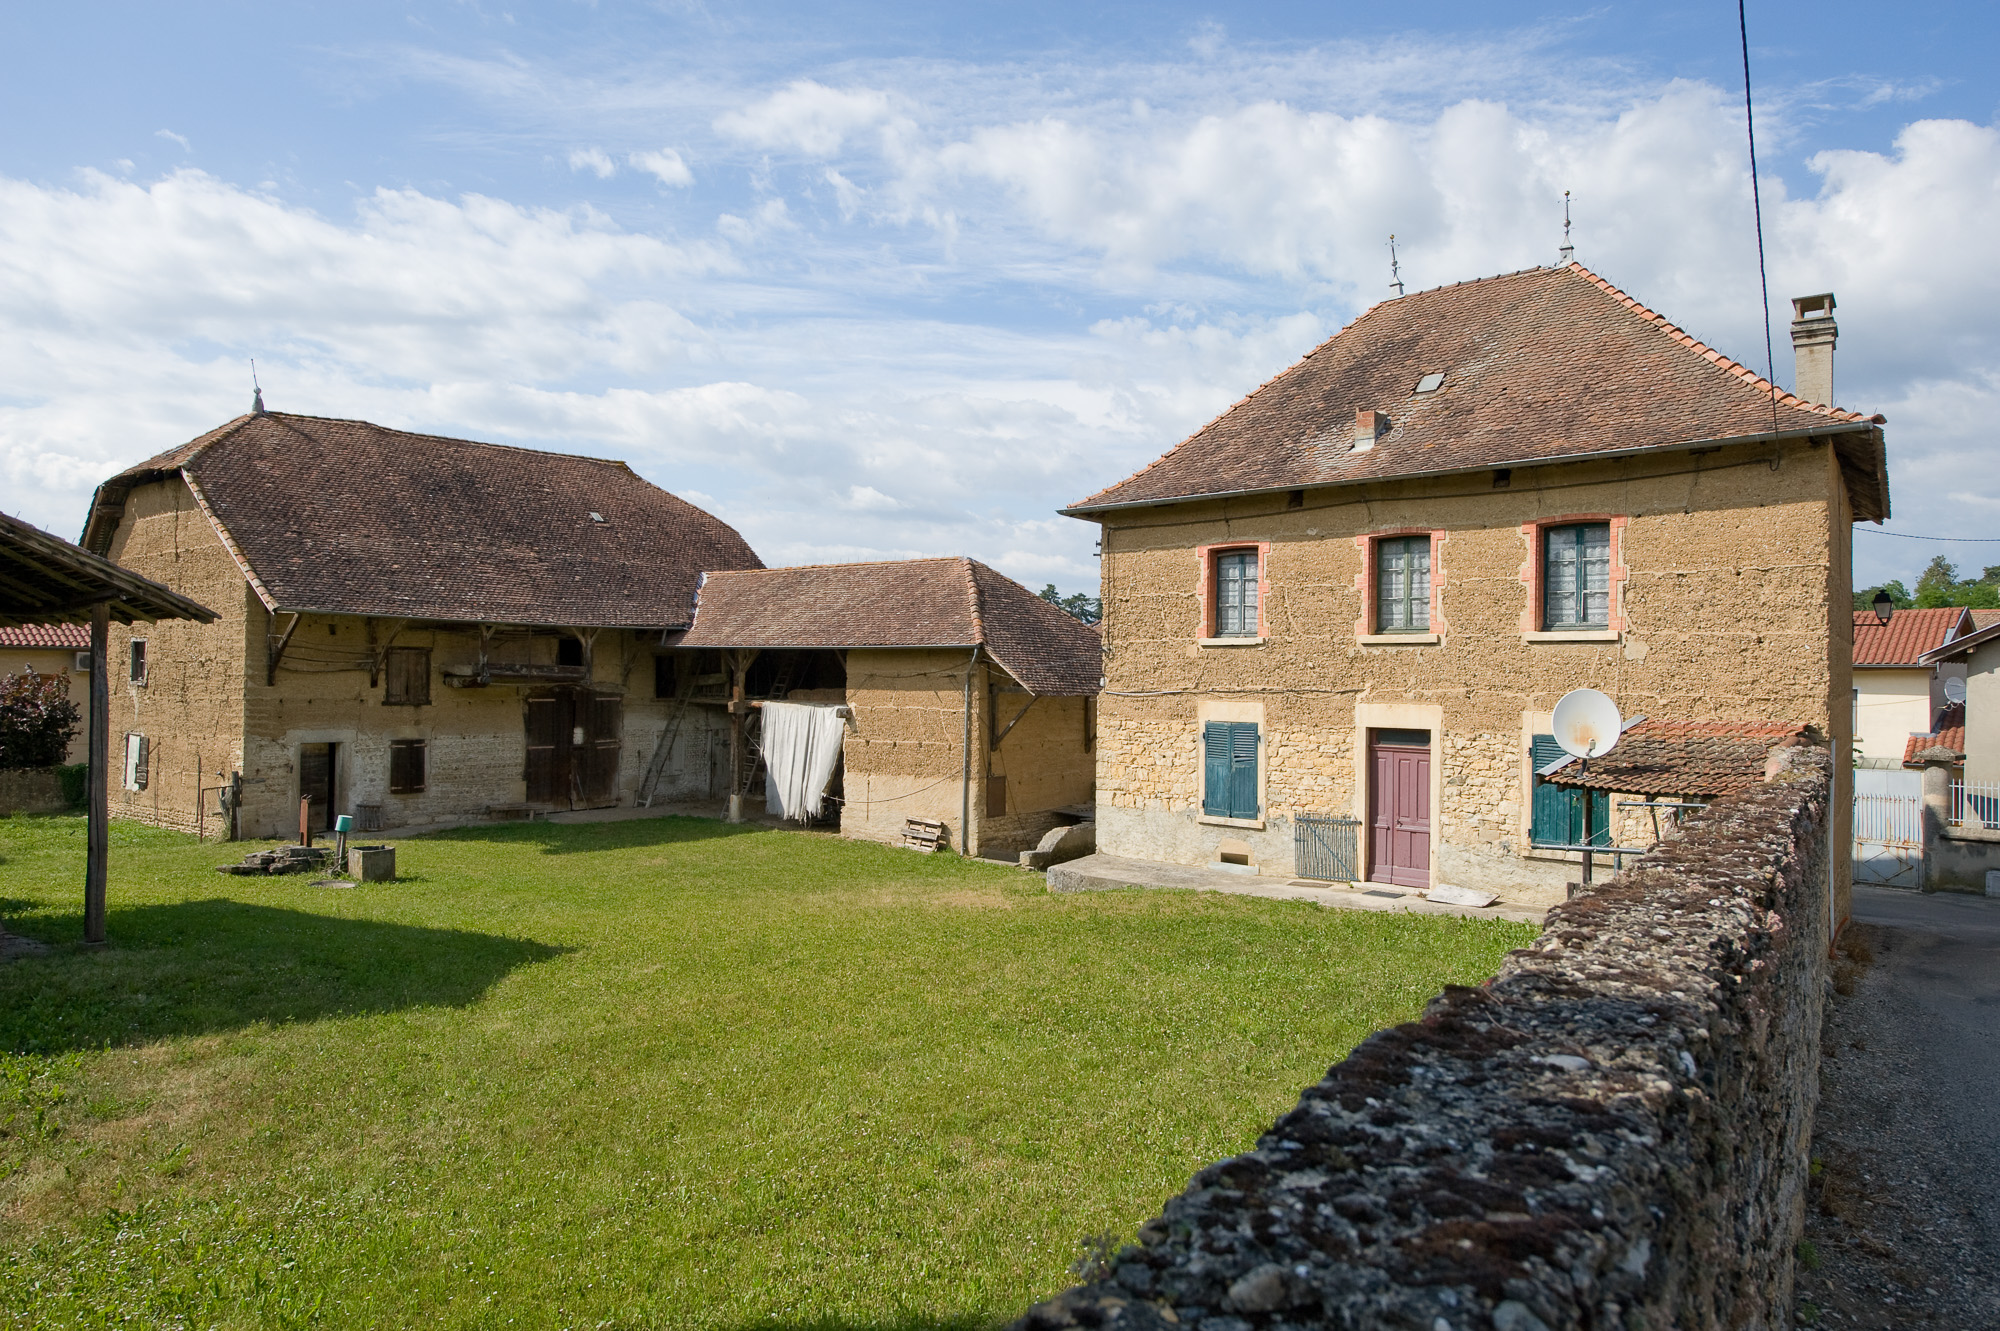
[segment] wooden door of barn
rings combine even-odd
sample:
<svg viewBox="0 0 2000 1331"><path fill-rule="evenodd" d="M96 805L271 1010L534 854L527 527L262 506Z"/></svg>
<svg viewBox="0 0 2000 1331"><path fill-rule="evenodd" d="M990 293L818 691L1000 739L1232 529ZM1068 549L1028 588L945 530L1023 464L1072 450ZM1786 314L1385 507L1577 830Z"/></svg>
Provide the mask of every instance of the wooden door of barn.
<svg viewBox="0 0 2000 1331"><path fill-rule="evenodd" d="M315 834L329 830L335 783L337 745L330 743L315 743L301 745L299 760L300 795L309 802L309 828Z"/></svg>
<svg viewBox="0 0 2000 1331"><path fill-rule="evenodd" d="M527 802L559 809L597 808L616 804L622 728L622 700L618 695L598 694L589 690L565 688L530 694L525 704Z"/></svg>
<svg viewBox="0 0 2000 1331"><path fill-rule="evenodd" d="M1431 835L1430 734L1424 731L1379 730L1370 732L1370 881L1420 888L1430 887Z"/></svg>

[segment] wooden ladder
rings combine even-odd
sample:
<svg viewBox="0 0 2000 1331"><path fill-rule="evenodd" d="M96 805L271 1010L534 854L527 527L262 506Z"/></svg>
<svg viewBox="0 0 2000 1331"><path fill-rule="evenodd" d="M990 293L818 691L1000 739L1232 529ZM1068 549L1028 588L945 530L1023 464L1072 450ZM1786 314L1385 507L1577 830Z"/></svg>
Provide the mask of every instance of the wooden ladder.
<svg viewBox="0 0 2000 1331"><path fill-rule="evenodd" d="M635 802L636 807L649 807L655 794L679 730L691 708L689 701L696 683L696 675L692 667L677 688L672 718L663 730L642 780Z"/></svg>

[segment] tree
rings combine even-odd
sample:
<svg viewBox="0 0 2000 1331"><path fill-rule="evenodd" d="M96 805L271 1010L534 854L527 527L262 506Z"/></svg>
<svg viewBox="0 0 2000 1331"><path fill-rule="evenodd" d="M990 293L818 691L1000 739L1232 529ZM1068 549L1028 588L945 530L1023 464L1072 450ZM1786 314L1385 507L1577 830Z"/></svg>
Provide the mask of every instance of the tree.
<svg viewBox="0 0 2000 1331"><path fill-rule="evenodd" d="M1886 592L1895 608L1901 609L1910 608L1913 604L1910 593L1899 579L1890 582L1854 592L1853 607L1855 611L1871 611L1873 600L1877 592Z"/></svg>
<svg viewBox="0 0 2000 1331"><path fill-rule="evenodd" d="M70 698L67 678L61 675L42 675L30 669L23 674L0 678L0 770L52 767L61 764L80 721L80 711Z"/></svg>
<svg viewBox="0 0 2000 1331"><path fill-rule="evenodd" d="M1102 616L1101 598L1088 596L1079 592L1064 598L1059 594L1055 585L1051 582L1039 593L1040 597L1085 624L1093 625L1099 622Z"/></svg>

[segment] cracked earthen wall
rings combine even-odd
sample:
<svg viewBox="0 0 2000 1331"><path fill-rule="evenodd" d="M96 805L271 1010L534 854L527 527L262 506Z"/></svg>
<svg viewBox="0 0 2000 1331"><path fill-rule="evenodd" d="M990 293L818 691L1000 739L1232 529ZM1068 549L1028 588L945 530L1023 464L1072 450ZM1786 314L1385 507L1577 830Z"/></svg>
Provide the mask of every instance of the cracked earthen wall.
<svg viewBox="0 0 2000 1331"><path fill-rule="evenodd" d="M1222 839L1246 841L1263 872L1290 874L1293 813L1367 817L1363 746L1369 726L1434 731L1433 881L1493 887L1518 900L1554 902L1577 871L1564 856L1529 852L1529 735L1548 729L1548 713L1562 693L1584 685L1609 693L1628 717L1790 720L1812 725L1845 756L1849 732L1850 517L1831 448L1801 443L1517 470L1504 490L1487 474L1307 492L1299 509L1282 494L1106 514L1103 561L1108 687L1102 698L1098 769L1099 849L1112 854L1187 863L1211 862ZM1528 641L1533 592L1530 524L1568 517L1611 518L1619 530L1613 565L1620 626L1608 641ZM1363 644L1365 538L1376 532L1434 530L1434 646ZM1217 827L1200 820L1199 726L1204 719L1256 720L1263 728L1263 828ZM1202 646L1202 546L1269 542L1262 646ZM1845 867L1836 886L1845 914Z"/></svg>
<svg viewBox="0 0 2000 1331"><path fill-rule="evenodd" d="M1792 764L1772 781L1724 798L1638 866L1552 912L1538 942L1511 955L1487 986L1447 988L1417 1021L1372 1035L1281 1115L1252 1151L1204 1169L1085 1284L1029 1311L1016 1331L1111 1327L1124 1331L1770 1331L1791 1326L1793 1250L1801 1234L1828 972L1827 849L1845 850L1828 814L1832 765L1824 751L1790 750Z"/></svg>

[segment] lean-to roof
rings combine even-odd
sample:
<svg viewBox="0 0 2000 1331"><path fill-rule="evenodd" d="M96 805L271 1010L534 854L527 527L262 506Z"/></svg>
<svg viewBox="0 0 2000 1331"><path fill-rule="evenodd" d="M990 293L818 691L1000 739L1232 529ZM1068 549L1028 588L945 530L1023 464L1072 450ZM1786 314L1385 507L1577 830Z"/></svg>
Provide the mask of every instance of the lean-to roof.
<svg viewBox="0 0 2000 1331"><path fill-rule="evenodd" d="M1097 632L990 567L969 558L953 557L708 573L700 591L694 624L675 644L680 647L755 649L971 648L979 645L1029 692L1046 696L1078 696L1098 693L1101 670L1101 640Z"/></svg>

